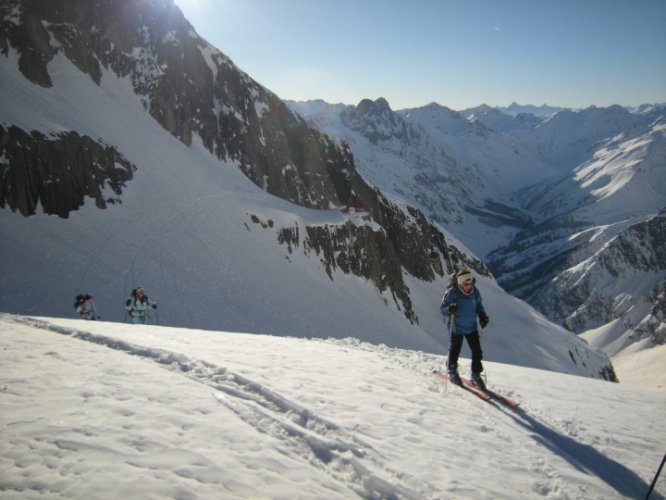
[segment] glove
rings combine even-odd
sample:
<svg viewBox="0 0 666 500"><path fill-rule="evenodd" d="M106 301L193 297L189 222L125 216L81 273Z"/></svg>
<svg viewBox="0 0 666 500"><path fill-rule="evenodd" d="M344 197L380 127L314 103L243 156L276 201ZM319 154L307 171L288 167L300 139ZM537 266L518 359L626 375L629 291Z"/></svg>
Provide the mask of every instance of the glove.
<svg viewBox="0 0 666 500"><path fill-rule="evenodd" d="M456 314L457 308L457 304L455 303L453 303L451 304L445 308L445 314L448 316L452 316Z"/></svg>
<svg viewBox="0 0 666 500"><path fill-rule="evenodd" d="M157 309L157 304L153 303L152 305L152 309Z"/></svg>
<svg viewBox="0 0 666 500"><path fill-rule="evenodd" d="M483 329L487 326L489 322L489 318L485 311L482 311L478 313L479 318L479 322L482 329Z"/></svg>

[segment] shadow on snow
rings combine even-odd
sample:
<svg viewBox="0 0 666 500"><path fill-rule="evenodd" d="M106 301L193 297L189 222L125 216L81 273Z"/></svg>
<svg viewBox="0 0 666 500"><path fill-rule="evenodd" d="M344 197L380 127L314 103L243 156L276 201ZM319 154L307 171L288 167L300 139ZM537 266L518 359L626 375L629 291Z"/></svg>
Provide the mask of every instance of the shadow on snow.
<svg viewBox="0 0 666 500"><path fill-rule="evenodd" d="M624 496L634 498L642 497L647 491L650 486L629 468L597 451L594 447L581 443L570 437L560 433L544 424L521 408L516 408L511 411L507 409L504 410L516 423L531 433L534 440L566 460L579 471L596 476L612 487ZM664 498L659 495L653 498Z"/></svg>

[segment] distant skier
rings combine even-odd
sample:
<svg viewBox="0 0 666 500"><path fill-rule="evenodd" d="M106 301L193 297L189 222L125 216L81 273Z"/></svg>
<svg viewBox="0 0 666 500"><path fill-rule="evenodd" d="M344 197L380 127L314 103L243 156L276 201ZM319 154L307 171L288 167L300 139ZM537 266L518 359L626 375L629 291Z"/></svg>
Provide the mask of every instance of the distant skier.
<svg viewBox="0 0 666 500"><path fill-rule="evenodd" d="M88 294L80 294L76 296L74 306L76 311L83 319L90 320L100 320L101 318L97 312L92 296Z"/></svg>
<svg viewBox="0 0 666 500"><path fill-rule="evenodd" d="M133 323L138 324L146 324L146 312L148 308L157 309L157 304L149 300L145 293L144 287L138 287L131 291L130 297L126 300L125 307L131 318Z"/></svg>
<svg viewBox="0 0 666 500"><path fill-rule="evenodd" d="M481 328L485 328L489 324L489 319L485 311L480 293L475 284L475 280L468 268L461 268L452 277L451 282L444 295L440 307L440 312L451 322L449 354L447 367L450 380L458 385L462 382L458 373L458 361L464 338L466 339L472 353L472 359L471 363L473 384L485 389L485 384L480 374L483 370L482 361L483 357L479 332L477 326L477 315Z"/></svg>

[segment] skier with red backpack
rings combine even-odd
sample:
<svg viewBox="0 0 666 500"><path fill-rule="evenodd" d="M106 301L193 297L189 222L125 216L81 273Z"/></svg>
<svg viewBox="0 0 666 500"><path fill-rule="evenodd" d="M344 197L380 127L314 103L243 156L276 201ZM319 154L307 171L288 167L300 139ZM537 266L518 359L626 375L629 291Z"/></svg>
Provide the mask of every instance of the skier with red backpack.
<svg viewBox="0 0 666 500"><path fill-rule="evenodd" d="M101 318L96 309L92 296L88 294L78 294L75 299L74 307L81 318L88 320L100 320Z"/></svg>

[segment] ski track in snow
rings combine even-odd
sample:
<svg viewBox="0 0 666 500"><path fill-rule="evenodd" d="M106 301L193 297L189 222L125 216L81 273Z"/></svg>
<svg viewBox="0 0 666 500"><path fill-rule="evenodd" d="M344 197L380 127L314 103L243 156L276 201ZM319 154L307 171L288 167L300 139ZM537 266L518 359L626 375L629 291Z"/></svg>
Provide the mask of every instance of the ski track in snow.
<svg viewBox="0 0 666 500"><path fill-rule="evenodd" d="M364 498L440 498L442 490L425 480L391 467L387 458L353 430L346 429L259 383L215 364L161 348L142 346L116 338L57 325L36 317L7 317L13 322L64 335L126 353L212 388L214 398L238 416L241 421L259 432L270 436L283 444L281 453L304 461ZM622 497L633 498L637 492L646 491L648 485L632 470L598 450L603 448L603 442L585 443L588 439L575 416L565 419L544 415L521 400L521 407L511 408L498 401L484 402L480 400L474 402L478 407L480 431L488 433L488 439L506 441L506 447L515 445L502 434L502 428L508 431L505 436L525 436L516 446L528 446L524 452L535 457L529 468L534 477L534 491L541 496L563 498L586 498L589 492L584 484L569 484L566 478L560 476L556 465L545 455L533 453L534 449L547 451L567 462L575 471L598 478L616 491ZM450 398L472 400L476 398L435 378L429 371L437 356L415 351L402 351L360 344L351 346L363 350L372 350L386 361L415 372L429 382L435 393L447 392ZM452 479L451 489L461 494L472 493ZM499 391L503 394L521 399L510 391ZM664 498L657 492L652 498Z"/></svg>
<svg viewBox="0 0 666 500"><path fill-rule="evenodd" d="M291 454L297 455L356 492L363 498L405 498L410 499L433 498L437 489L400 471L391 470L383 463L382 458L372 447L344 429L258 383L203 360L192 359L182 354L155 348L144 347L117 339L70 328L61 327L35 318L21 318L18 322L34 327L102 345L155 363L164 368L215 389L214 397L237 415L240 419L260 432L267 434L282 441ZM394 480L385 480L382 476L400 479L405 484L396 484Z"/></svg>

